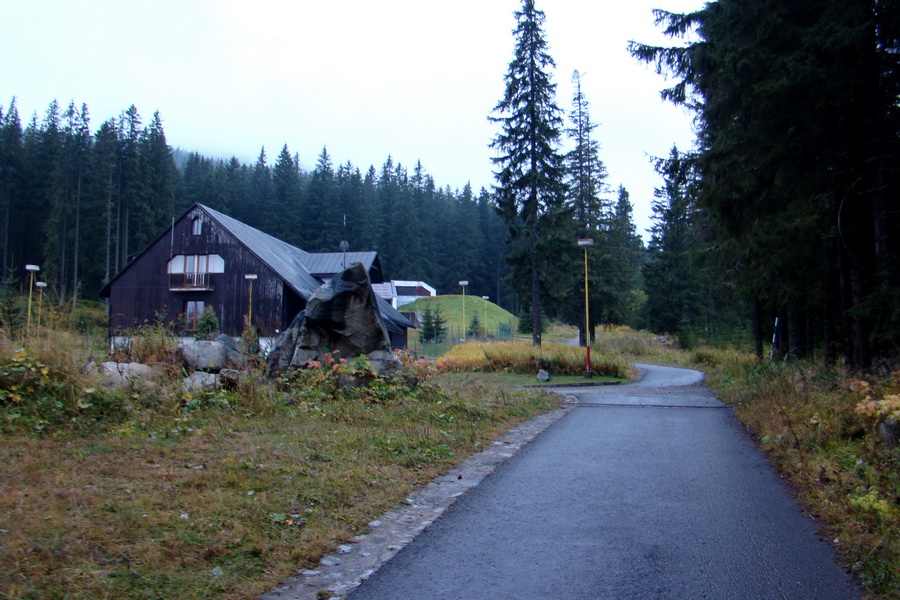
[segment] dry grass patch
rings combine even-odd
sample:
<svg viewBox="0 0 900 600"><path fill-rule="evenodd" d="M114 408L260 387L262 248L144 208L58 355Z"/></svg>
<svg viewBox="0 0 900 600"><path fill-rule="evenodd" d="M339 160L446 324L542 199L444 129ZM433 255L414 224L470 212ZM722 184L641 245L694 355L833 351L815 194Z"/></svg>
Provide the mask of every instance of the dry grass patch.
<svg viewBox="0 0 900 600"><path fill-rule="evenodd" d="M405 497L410 492L518 422L557 406L557 401L543 394L467 386L444 390L428 382L413 388L400 380L379 380L364 388L326 387L319 374L305 382L293 381L274 386L252 381L236 391L191 396L162 381L143 386L106 390L104 411L78 406L97 382L84 380L82 373L56 367L28 348L28 373L39 375L45 366L53 385L17 386L18 400L0 400L0 420L5 430L0 446L0 598L255 598L301 568L311 566L326 552L366 530L366 524ZM45 419L43 413L60 401L67 419Z"/></svg>
<svg viewBox="0 0 900 600"><path fill-rule="evenodd" d="M438 369L447 372L491 372L536 373L541 368L553 375L578 375L584 373L585 363L585 352L583 347L549 343L536 347L528 343L516 342L473 342L455 346L437 362ZM591 369L595 374L617 378L629 378L632 370L627 360L620 355L597 352L591 356Z"/></svg>

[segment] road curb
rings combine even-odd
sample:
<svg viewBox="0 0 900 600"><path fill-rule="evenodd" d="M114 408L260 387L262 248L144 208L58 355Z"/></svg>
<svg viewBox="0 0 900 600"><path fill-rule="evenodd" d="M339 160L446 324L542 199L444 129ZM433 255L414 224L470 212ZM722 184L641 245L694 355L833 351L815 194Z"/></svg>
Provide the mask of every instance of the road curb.
<svg viewBox="0 0 900 600"><path fill-rule="evenodd" d="M569 396L562 407L529 420L511 429L488 446L408 496L405 501L369 524L370 533L354 538L354 543L340 546L337 552L324 556L317 567L300 572L287 580L278 588L260 597L260 600L319 600L329 593L332 599L337 600L351 592L443 514L445 510L536 437L571 411L579 401Z"/></svg>

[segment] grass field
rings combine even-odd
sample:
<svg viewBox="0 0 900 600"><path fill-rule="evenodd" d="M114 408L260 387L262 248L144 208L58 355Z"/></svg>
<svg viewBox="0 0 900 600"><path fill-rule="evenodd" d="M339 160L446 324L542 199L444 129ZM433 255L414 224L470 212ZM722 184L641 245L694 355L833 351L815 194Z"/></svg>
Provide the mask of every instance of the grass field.
<svg viewBox="0 0 900 600"><path fill-rule="evenodd" d="M165 362L172 345L165 330L153 330L133 346L160 358L157 377L145 384L112 388L82 369L89 355L98 353L97 337L37 327L28 339L0 333L0 599L253 598L367 528L366 524L418 487L519 422L558 406L559 400L539 390L510 389L535 383L536 368L550 367L553 385L585 381L581 374L564 377L567 368L579 373L582 348L547 343L538 351L526 341L508 346L464 343L442 358L455 372L434 374L431 362L409 362L422 385L410 386L408 379L376 380L360 389L338 385L333 365L304 371L290 380L268 383L253 377L234 390L190 395L180 387L180 366ZM723 401L728 402L840 554L876 599L900 599L900 452L879 435L879 427L900 419L900 372L853 376L821 363L765 362L737 349L698 348L689 352L678 350L676 340L623 328L599 329L592 356L627 379L629 362L665 363L702 369ZM570 340L574 330L559 327L555 337Z"/></svg>
<svg viewBox="0 0 900 600"><path fill-rule="evenodd" d="M188 394L164 369L151 381L118 388L107 388L97 376L81 372L84 359L73 339L48 332L35 347L28 340L4 340L0 349L0 597L90 599L155 598L256 598L299 569L313 566L323 554L367 530L366 524L422 485L519 422L558 406L557 399L538 391L506 389L480 382L430 384L428 365L414 363L409 367L420 383L411 387L406 379L376 380L361 388L340 385L338 375L349 375L350 366L337 363L298 372L294 377L270 384L251 377L237 389Z"/></svg>
<svg viewBox="0 0 900 600"><path fill-rule="evenodd" d="M496 336L501 325L515 335L518 320L514 315L494 303L477 296L466 295L463 303L463 295L443 295L435 297L420 299L413 303L402 307L402 311L424 311L426 306L434 310L440 310L448 329L448 338L456 341L463 337L462 332L468 329L473 317L476 315L482 327L486 327L489 336ZM412 343L417 343L417 331L411 331Z"/></svg>

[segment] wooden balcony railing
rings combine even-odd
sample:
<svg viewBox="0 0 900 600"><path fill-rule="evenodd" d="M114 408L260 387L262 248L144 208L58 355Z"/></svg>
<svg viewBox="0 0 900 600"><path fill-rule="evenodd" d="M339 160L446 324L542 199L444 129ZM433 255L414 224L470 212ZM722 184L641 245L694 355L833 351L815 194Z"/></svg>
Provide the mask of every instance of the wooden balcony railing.
<svg viewBox="0 0 900 600"><path fill-rule="evenodd" d="M210 273L185 273L183 274L169 274L169 285L170 291L207 291L212 290Z"/></svg>

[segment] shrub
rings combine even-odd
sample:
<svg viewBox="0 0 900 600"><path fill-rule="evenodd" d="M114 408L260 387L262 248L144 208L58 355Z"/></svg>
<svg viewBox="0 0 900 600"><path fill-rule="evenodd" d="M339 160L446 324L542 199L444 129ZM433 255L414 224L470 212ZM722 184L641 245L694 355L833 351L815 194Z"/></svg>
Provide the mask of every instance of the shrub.
<svg viewBox="0 0 900 600"><path fill-rule="evenodd" d="M92 377L81 372L80 365L73 364L69 361L61 363L48 363L43 361L31 350L20 348L10 356L5 353L0 362L0 428L4 431L28 430L39 433L63 427L70 431L94 428L97 422L115 422L124 417L125 410L118 391L96 385Z"/></svg>
<svg viewBox="0 0 900 600"><path fill-rule="evenodd" d="M206 305L202 314L197 323L197 335L201 338L207 338L219 331L219 322L214 309L211 305Z"/></svg>

